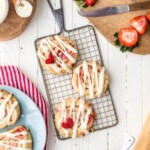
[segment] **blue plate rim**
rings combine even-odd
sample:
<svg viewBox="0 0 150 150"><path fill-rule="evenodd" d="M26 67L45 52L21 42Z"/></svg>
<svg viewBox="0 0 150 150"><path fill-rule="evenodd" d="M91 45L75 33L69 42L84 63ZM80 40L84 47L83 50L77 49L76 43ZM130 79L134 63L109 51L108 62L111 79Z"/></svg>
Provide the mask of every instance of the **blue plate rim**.
<svg viewBox="0 0 150 150"><path fill-rule="evenodd" d="M6 88L14 89L15 90L18 92L19 92L29 98L32 104L36 107L39 112L40 116L41 114L41 119L43 120L44 124L44 131L45 129L44 133L45 131L45 136L44 141L45 141L43 146L43 150L46 145L47 141L47 133L45 121L43 116L41 112L38 107L30 97L25 93L19 89L16 88L11 86L5 85L0 84L0 89ZM8 92L9 92L10 91L8 91ZM13 94L13 93L12 92L12 94ZM15 95L14 94L14 96L15 96ZM5 89L4 89L4 90L5 90ZM6 91L7 91L7 90L6 90Z"/></svg>

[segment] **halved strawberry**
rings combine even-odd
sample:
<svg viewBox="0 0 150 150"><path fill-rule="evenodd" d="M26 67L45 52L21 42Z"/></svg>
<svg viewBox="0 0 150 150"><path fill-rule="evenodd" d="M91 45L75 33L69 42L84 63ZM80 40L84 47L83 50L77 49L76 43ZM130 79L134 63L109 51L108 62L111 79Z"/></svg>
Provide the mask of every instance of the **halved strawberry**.
<svg viewBox="0 0 150 150"><path fill-rule="evenodd" d="M121 44L127 47L132 47L133 46L137 43L138 39L138 34L136 30L132 28L125 28L121 29L121 31L119 33L119 40Z"/></svg>
<svg viewBox="0 0 150 150"><path fill-rule="evenodd" d="M147 15L147 18L150 22L150 11Z"/></svg>
<svg viewBox="0 0 150 150"><path fill-rule="evenodd" d="M143 34L144 34L148 27L148 21L146 16L139 16L137 17L136 17L130 20L130 24L133 28L137 30L138 33L142 35Z"/></svg>
<svg viewBox="0 0 150 150"><path fill-rule="evenodd" d="M84 0L84 3L88 6L93 6L95 4L96 0Z"/></svg>

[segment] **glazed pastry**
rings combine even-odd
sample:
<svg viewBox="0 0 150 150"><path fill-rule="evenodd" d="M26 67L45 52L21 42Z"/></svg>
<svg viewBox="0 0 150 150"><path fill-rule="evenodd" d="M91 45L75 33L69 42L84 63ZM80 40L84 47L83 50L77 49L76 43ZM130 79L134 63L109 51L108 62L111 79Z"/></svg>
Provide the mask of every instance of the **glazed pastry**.
<svg viewBox="0 0 150 150"><path fill-rule="evenodd" d="M19 126L15 127L15 128L11 130L6 132L0 133L0 150L32 150L32 138L30 133L29 130L22 126Z"/></svg>
<svg viewBox="0 0 150 150"><path fill-rule="evenodd" d="M29 1L25 0L13 0L13 2L17 15L22 18L26 18L31 16L33 9L33 7Z"/></svg>
<svg viewBox="0 0 150 150"><path fill-rule="evenodd" d="M20 107L18 101L16 99L12 94L5 91L4 90L0 90L0 129L10 125L12 125L16 123L20 115Z"/></svg>
<svg viewBox="0 0 150 150"><path fill-rule="evenodd" d="M75 50L75 45L73 41L61 36L56 35L56 36L53 37L51 36L41 40L39 43L38 54L40 61L43 67L51 73L54 74L62 74L71 72L72 68L76 62L77 57L78 53L76 49Z"/></svg>
<svg viewBox="0 0 150 150"><path fill-rule="evenodd" d="M74 71L73 74L72 81L72 85L76 92L78 92L81 97L84 96L91 99L92 98L96 98L101 96L106 92L108 85L108 77L105 71L105 68L98 64L94 61L90 62L85 62L77 67Z"/></svg>
<svg viewBox="0 0 150 150"><path fill-rule="evenodd" d="M78 137L85 136L83 135L90 133L88 132L93 131L93 123L96 117L93 109L91 103L89 103L84 100L78 99L68 98L65 100L60 104L58 106L55 111L55 124L56 128L58 131L59 135L63 138L74 137L72 138Z"/></svg>

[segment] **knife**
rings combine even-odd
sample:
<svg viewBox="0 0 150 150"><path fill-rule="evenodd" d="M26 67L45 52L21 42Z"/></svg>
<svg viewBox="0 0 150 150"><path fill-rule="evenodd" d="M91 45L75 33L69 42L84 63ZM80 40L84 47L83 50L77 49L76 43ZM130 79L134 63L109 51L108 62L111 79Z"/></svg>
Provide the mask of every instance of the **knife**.
<svg viewBox="0 0 150 150"><path fill-rule="evenodd" d="M92 11L87 11L87 12L80 10L78 12L81 16L86 17L95 17L106 16L118 14L124 13L128 12L141 10L146 9L150 9L150 0L148 1L137 3L126 5L122 5L110 7L106 7L101 9L99 9Z"/></svg>

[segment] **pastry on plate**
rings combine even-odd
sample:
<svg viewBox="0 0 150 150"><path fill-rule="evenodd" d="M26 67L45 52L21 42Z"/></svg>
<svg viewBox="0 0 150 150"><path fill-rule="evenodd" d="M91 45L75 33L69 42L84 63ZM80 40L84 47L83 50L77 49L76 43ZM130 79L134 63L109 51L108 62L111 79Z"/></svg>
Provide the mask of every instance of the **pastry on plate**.
<svg viewBox="0 0 150 150"><path fill-rule="evenodd" d="M86 62L87 61L83 62L83 63L76 67L73 73L72 81L72 85L76 92L78 92L81 97L84 96L91 99L92 98L96 98L101 96L106 92L108 85L108 77L104 67L98 64L94 61L90 61Z"/></svg>
<svg viewBox="0 0 150 150"><path fill-rule="evenodd" d="M93 130L93 124L96 117L95 113L91 104L92 103L86 102L87 101L80 99L68 98L65 100L60 104L58 104L58 106L55 111L55 117L54 122L55 120L55 126L61 138L66 138L73 137L73 138L77 137L81 137Z"/></svg>
<svg viewBox="0 0 150 150"><path fill-rule="evenodd" d="M0 150L32 150L32 138L30 133L28 129L23 126L18 126L13 129L2 133L0 133Z"/></svg>
<svg viewBox="0 0 150 150"><path fill-rule="evenodd" d="M8 91L0 90L0 129L4 128L10 125L14 125L17 121L20 115L20 107L18 102L14 96L10 93L6 92Z"/></svg>
<svg viewBox="0 0 150 150"><path fill-rule="evenodd" d="M78 52L76 48L75 47L75 43L71 40L61 36L55 35L57 36L50 36L46 38L39 41L38 56L43 67L51 73L54 74L62 74L71 72L71 71L73 67L76 62L78 54Z"/></svg>

